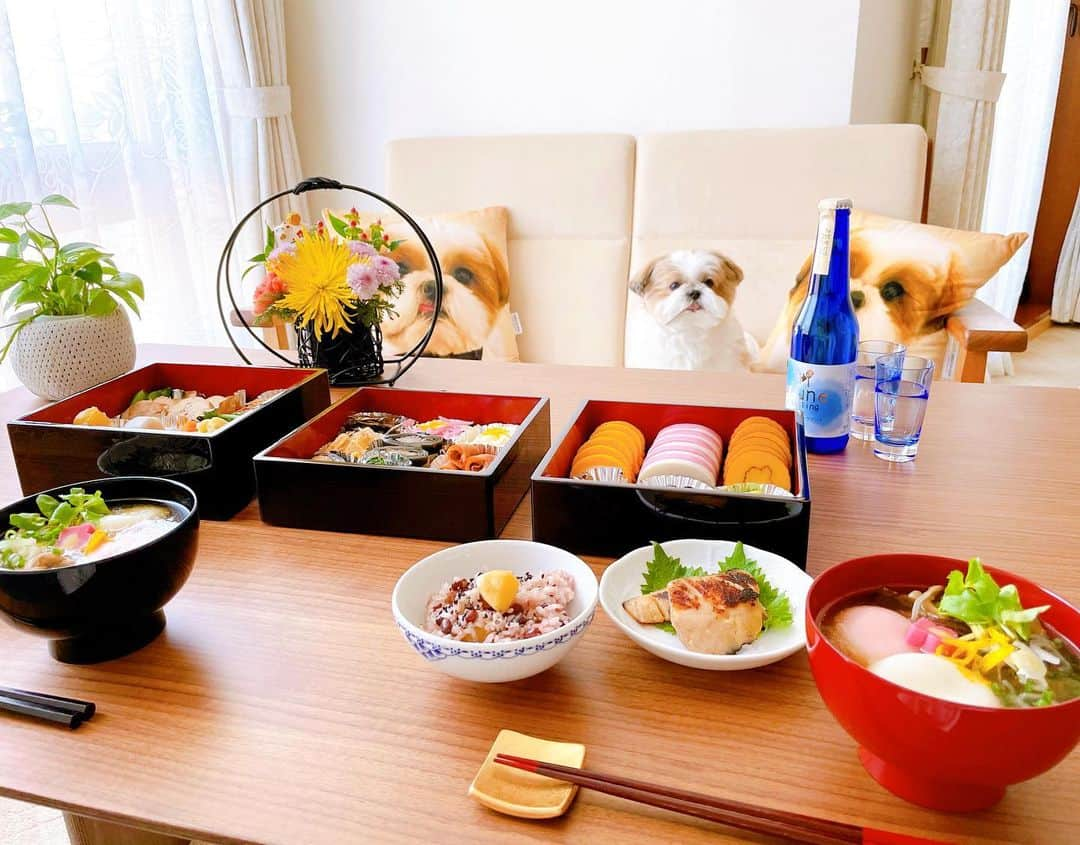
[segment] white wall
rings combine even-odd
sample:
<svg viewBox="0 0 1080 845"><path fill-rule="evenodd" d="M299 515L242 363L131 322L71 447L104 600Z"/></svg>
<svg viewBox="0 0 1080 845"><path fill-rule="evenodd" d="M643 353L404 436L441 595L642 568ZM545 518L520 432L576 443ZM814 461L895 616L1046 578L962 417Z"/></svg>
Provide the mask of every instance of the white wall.
<svg viewBox="0 0 1080 845"><path fill-rule="evenodd" d="M883 123L906 122L911 97L913 61L916 57L920 0L861 0L859 10L854 74L851 105L851 123Z"/></svg>
<svg viewBox="0 0 1080 845"><path fill-rule="evenodd" d="M839 125L850 122L860 0L542 0L286 0L288 70L303 170L381 188L383 144L394 137L563 131L613 131L633 133L684 129Z"/></svg>

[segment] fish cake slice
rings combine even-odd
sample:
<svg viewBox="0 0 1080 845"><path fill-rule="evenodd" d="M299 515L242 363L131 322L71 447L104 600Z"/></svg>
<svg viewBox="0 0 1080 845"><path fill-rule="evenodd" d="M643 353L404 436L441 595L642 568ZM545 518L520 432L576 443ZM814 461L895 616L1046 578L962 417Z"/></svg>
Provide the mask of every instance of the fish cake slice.
<svg viewBox="0 0 1080 845"><path fill-rule="evenodd" d="M783 438L786 442L788 438L788 433L781 424L770 418L761 416L751 416L741 421L736 427L732 433L730 440L733 443L742 432L747 432L754 430L771 431Z"/></svg>
<svg viewBox="0 0 1080 845"><path fill-rule="evenodd" d="M756 435L748 435L743 437L729 449L728 458L745 450L754 449L768 451L775 454L790 466L793 457L787 445L779 442L774 438Z"/></svg>
<svg viewBox="0 0 1080 845"><path fill-rule="evenodd" d="M791 477L789 468L783 461L770 452L762 450L746 449L734 456L730 456L724 467L724 486L746 482L753 482L773 484L791 492Z"/></svg>

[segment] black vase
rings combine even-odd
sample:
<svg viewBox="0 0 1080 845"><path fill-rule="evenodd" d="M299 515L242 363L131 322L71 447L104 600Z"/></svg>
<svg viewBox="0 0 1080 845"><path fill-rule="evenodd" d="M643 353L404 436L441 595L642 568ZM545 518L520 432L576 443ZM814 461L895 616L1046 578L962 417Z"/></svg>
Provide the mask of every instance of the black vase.
<svg viewBox="0 0 1080 845"><path fill-rule="evenodd" d="M296 322L297 347L300 365L304 367L319 367L328 370L331 384L345 386L365 384L380 378L384 371L384 362L382 354L382 333L379 325L365 326L357 318L349 329L339 332L337 337L326 337L319 339L310 323Z"/></svg>

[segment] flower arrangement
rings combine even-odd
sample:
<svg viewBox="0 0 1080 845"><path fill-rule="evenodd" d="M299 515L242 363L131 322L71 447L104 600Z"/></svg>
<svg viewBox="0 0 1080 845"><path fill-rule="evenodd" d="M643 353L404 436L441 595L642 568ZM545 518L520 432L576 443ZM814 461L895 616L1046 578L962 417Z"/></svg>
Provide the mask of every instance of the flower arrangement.
<svg viewBox="0 0 1080 845"><path fill-rule="evenodd" d="M332 234L321 219L314 227L303 225L299 214L292 213L276 228L267 227L264 252L253 257L246 273L259 266L265 268L265 276L254 292L255 324L266 326L278 318L310 329L318 341L336 338L342 332L351 333L357 323L369 330L395 314L393 303L403 288L397 263L389 255L401 242L389 239L380 220L367 226L361 225L359 212L353 207L341 218L328 214Z"/></svg>

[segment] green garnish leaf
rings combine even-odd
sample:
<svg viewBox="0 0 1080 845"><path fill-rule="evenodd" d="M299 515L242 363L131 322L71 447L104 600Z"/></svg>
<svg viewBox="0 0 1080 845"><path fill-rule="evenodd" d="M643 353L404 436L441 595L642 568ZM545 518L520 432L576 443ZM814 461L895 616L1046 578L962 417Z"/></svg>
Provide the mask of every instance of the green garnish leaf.
<svg viewBox="0 0 1080 845"><path fill-rule="evenodd" d="M26 559L14 545L21 541L32 541L45 548L54 547L62 531L68 527L85 523L95 523L110 511L100 491L88 495L83 488L71 488L68 493L56 498L44 494L37 497L36 504L41 513L20 513L9 515L10 528L0 541L0 565L4 568L23 568Z"/></svg>
<svg viewBox="0 0 1080 845"><path fill-rule="evenodd" d="M1015 585L1000 587L986 571L977 557L969 561L966 577L958 570L950 571L938 609L944 614L961 620L972 626L986 626L997 625L1025 641L1030 637L1030 625L1048 606L1023 609Z"/></svg>
<svg viewBox="0 0 1080 845"><path fill-rule="evenodd" d="M766 612L765 630L786 628L792 624L793 618L790 602L786 594L772 585L756 561L746 557L744 546L740 540L730 555L720 563L720 573L735 569L746 571L754 577L758 584L760 593L760 600Z"/></svg>
<svg viewBox="0 0 1080 845"><path fill-rule="evenodd" d="M36 505L43 516L49 518L59 505L59 501L53 497L46 494L42 494L36 497Z"/></svg>
<svg viewBox="0 0 1080 845"><path fill-rule="evenodd" d="M662 590L672 581L684 577L702 576L706 574L705 570L699 567L690 568L682 565L680 559L667 554L659 543L652 542L654 554L653 558L647 565L641 589L642 595Z"/></svg>
<svg viewBox="0 0 1080 845"><path fill-rule="evenodd" d="M241 414L231 413L223 413L215 409L211 409L197 418L201 421L216 418L220 418L230 422L236 419Z"/></svg>

